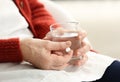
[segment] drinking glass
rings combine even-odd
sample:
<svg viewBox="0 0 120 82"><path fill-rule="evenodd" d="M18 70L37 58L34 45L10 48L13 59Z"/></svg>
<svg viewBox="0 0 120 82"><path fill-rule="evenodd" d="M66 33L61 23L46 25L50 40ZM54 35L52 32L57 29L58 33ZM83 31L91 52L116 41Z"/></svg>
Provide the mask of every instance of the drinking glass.
<svg viewBox="0 0 120 82"><path fill-rule="evenodd" d="M71 47L70 48L66 48L66 52L68 52L72 49L73 50L75 50L81 47L80 46L81 43L78 39L78 34L79 22L64 22L62 23L57 23L50 25L50 30L52 34L52 40L55 41L60 41L58 42L63 41L71 41L72 43ZM73 60L77 60L81 58L76 58L74 57L70 60L72 61Z"/></svg>

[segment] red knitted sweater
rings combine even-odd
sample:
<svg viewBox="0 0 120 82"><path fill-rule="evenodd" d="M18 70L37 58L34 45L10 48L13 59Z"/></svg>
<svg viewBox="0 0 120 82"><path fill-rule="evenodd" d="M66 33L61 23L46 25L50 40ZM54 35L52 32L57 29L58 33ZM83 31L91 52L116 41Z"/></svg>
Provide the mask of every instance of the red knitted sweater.
<svg viewBox="0 0 120 82"><path fill-rule="evenodd" d="M49 13L50 12L47 12L42 3L38 2L38 0L13 0L18 8L19 8L20 13L24 16L26 20L29 24L29 28L32 32L35 38L43 38L45 35L49 30L49 25L56 22L54 20L52 17ZM22 56L20 48L19 38L12 38L8 39L0 39L0 62L21 62L22 60Z"/></svg>

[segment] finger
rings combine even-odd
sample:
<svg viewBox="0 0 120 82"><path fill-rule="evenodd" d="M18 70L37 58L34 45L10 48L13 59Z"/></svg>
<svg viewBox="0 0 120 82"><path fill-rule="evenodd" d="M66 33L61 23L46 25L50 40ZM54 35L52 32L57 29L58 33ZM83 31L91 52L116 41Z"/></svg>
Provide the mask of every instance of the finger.
<svg viewBox="0 0 120 82"><path fill-rule="evenodd" d="M90 45L84 42L82 42L81 45L82 46L79 50L78 48L76 55L77 53L77 56L84 54L89 51L90 51Z"/></svg>
<svg viewBox="0 0 120 82"><path fill-rule="evenodd" d="M65 41L67 42L53 42L49 43L47 48L50 50L64 50L69 47L71 46L71 42L69 41Z"/></svg>
<svg viewBox="0 0 120 82"><path fill-rule="evenodd" d="M79 61L83 59L83 56L76 56L78 57L73 56L69 62L70 64L74 64L74 63Z"/></svg>
<svg viewBox="0 0 120 82"><path fill-rule="evenodd" d="M78 34L79 36L78 37L80 41L84 39L86 37L87 33L86 31L82 30L83 31L79 31Z"/></svg>
<svg viewBox="0 0 120 82"><path fill-rule="evenodd" d="M88 59L88 56L85 54L83 57L83 59L75 63L77 64L74 65L80 66L84 65Z"/></svg>
<svg viewBox="0 0 120 82"><path fill-rule="evenodd" d="M58 55L52 54L51 57L53 58L54 62L53 61L54 65L61 65L65 64L69 62L73 55L73 51L71 51L66 54L62 55Z"/></svg>
<svg viewBox="0 0 120 82"><path fill-rule="evenodd" d="M81 60L79 60L73 61L69 64L77 66L82 66L84 63L85 65L85 63L88 59L87 55L85 53Z"/></svg>
<svg viewBox="0 0 120 82"><path fill-rule="evenodd" d="M54 64L51 68L51 69L56 70L61 70L67 67L69 65L67 64L63 64L65 65L54 66Z"/></svg>
<svg viewBox="0 0 120 82"><path fill-rule="evenodd" d="M85 37L83 41L84 42L91 47L89 48L92 49L93 49L92 46L87 37Z"/></svg>
<svg viewBox="0 0 120 82"><path fill-rule="evenodd" d="M91 46L88 42L84 41L81 42L81 47L78 49L74 50L74 56L77 57L78 57L84 54L89 51L90 51L91 47Z"/></svg>

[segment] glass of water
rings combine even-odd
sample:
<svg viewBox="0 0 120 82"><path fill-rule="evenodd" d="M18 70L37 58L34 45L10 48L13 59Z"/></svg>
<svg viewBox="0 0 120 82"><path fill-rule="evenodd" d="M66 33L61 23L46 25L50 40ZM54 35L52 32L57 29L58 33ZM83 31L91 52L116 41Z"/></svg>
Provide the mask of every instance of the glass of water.
<svg viewBox="0 0 120 82"><path fill-rule="evenodd" d="M76 50L76 49L80 48L80 46L81 42L78 40L78 36L79 22L65 22L61 23L57 23L50 25L50 30L52 34L52 40L55 41L60 41L58 42L63 41L71 41L72 44L71 47L66 49L66 53L67 52L72 49L72 50ZM80 58L75 58L75 57L72 59L70 60L75 60Z"/></svg>

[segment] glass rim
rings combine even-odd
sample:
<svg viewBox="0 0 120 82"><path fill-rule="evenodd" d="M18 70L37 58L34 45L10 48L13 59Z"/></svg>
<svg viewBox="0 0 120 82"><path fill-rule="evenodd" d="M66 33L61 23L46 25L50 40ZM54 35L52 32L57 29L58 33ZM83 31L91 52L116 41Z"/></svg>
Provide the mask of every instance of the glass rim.
<svg viewBox="0 0 120 82"><path fill-rule="evenodd" d="M79 22L77 21L66 21L64 22L60 22L54 23L50 25L50 31L52 31L52 27L55 25L59 24L60 25L68 23L69 25L69 23L73 24L71 23L79 24Z"/></svg>

